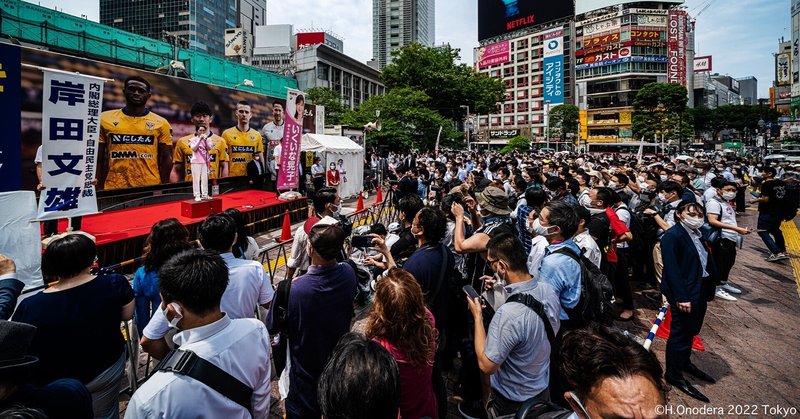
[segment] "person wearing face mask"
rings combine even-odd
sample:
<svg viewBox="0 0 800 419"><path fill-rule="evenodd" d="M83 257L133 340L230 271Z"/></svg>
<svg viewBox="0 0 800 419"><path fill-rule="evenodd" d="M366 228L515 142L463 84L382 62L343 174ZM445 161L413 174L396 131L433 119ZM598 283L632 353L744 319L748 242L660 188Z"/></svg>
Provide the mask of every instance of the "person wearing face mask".
<svg viewBox="0 0 800 419"><path fill-rule="evenodd" d="M390 248L391 256L401 266L406 260L416 249L417 240L412 231L412 225L417 213L423 208L423 201L416 195L408 195L401 199L396 208L400 215L403 227L398 234L399 238Z"/></svg>
<svg viewBox="0 0 800 419"><path fill-rule="evenodd" d="M736 258L736 249L739 239L739 235L750 235L751 230L738 226L735 212L732 203L737 193L737 183L725 182L717 189L717 196L706 204L707 215L709 225L720 230L720 237L713 245L713 253L718 272L719 285L716 290L716 297L729 301L738 300L731 294L740 294L741 290L728 282L729 275Z"/></svg>
<svg viewBox="0 0 800 419"><path fill-rule="evenodd" d="M587 228L599 247L603 249L600 268L607 277L612 278L618 261L616 244L629 241L633 238L629 229L612 207L614 191L607 187L595 187L590 192L590 207L585 207L592 215L592 219Z"/></svg>
<svg viewBox="0 0 800 419"><path fill-rule="evenodd" d="M236 258L231 251L236 240L236 226L234 220L224 214L213 214L206 218L198 227L198 236L203 249L218 252L227 266L227 276L229 280L221 301L222 309L230 319L254 318L257 307L268 309L274 296L274 292L270 277L259 262ZM162 359L170 352L165 338L171 327L176 327L175 322L166 317L163 311L157 310L143 331L140 343L145 351L156 359Z"/></svg>
<svg viewBox="0 0 800 419"><path fill-rule="evenodd" d="M704 224L704 208L696 203L682 202L675 210L676 225L665 232L661 239L661 255L663 259L663 279L661 285L662 294L670 304L672 319L666 350L666 381L674 387L694 398L707 403L709 399L685 379L683 373L687 372L691 375L704 381L715 383L714 379L702 371L690 361L693 337L699 334L704 320L708 302L715 296L716 267L713 258L709 257L709 246L698 229Z"/></svg>
<svg viewBox="0 0 800 419"><path fill-rule="evenodd" d="M325 171L324 167L321 163L321 157L314 157L314 163L311 168L312 180L314 188L315 193L323 188L325 183Z"/></svg>
<svg viewBox="0 0 800 419"><path fill-rule="evenodd" d="M586 207L578 207L574 209L579 219L578 229L573 239L578 246L589 261L591 261L598 269L601 267L602 253L596 242L589 233L588 226L591 224L592 216Z"/></svg>
<svg viewBox="0 0 800 419"><path fill-rule="evenodd" d="M524 198L522 203L517 207L516 222L518 233L518 237L523 244L526 256L531 254L533 237L531 231L533 220L538 217L538 213L547 201L547 194L540 188L529 188L524 193ZM542 237L541 241L547 242Z"/></svg>
<svg viewBox="0 0 800 419"><path fill-rule="evenodd" d="M682 189L680 185L671 181L667 181L661 183L658 187L658 198L659 205L664 209L660 212L653 208L648 208L643 211L644 215L651 216L657 225L658 229L657 234L660 240L654 245L653 252L653 264L656 281L661 284L664 265L662 258L660 239L666 231L675 225L675 210L682 202L680 198Z"/></svg>
<svg viewBox="0 0 800 419"><path fill-rule="evenodd" d="M548 193L550 201L556 201L563 202L571 206L577 206L579 205L576 197L571 194L567 187L566 181L559 177L550 177L544 182L545 189Z"/></svg>
<svg viewBox="0 0 800 419"><path fill-rule="evenodd" d="M513 234L500 234L487 242L487 263L494 274L505 281L504 287L511 301L507 301L498 308L490 323L487 331L484 327L483 317L480 299L467 299L474 321L474 347L481 372L490 376L490 392L485 404L487 412L491 418L513 416L525 401L533 398L544 401L549 400L549 375L552 371L550 361L551 347L547 327L555 335L560 330L558 294L550 284L533 279L527 269L521 243ZM540 316L526 304L522 302L522 298L532 298L544 308ZM492 281L492 276L485 276L487 283Z"/></svg>
<svg viewBox="0 0 800 419"><path fill-rule="evenodd" d="M269 335L263 323L255 319L232 319L221 307L221 300L229 289L229 269L223 259L217 252L208 250L188 250L174 256L161 268L159 288L162 299L162 316L174 327L181 330L172 338L180 348L171 359L178 359L179 353L190 352L220 370L217 374L239 382L250 393L246 406L233 401L226 395L210 387L208 382L160 368L133 394L125 412L125 418L158 417L180 417L195 416L199 412L213 412L214 416L229 418L268 417L271 397L271 375Z"/></svg>
<svg viewBox="0 0 800 419"><path fill-rule="evenodd" d="M339 170L338 170L335 162L331 162L329 165L329 168L326 173L327 185L329 187L335 188L338 190L341 180L341 176Z"/></svg>

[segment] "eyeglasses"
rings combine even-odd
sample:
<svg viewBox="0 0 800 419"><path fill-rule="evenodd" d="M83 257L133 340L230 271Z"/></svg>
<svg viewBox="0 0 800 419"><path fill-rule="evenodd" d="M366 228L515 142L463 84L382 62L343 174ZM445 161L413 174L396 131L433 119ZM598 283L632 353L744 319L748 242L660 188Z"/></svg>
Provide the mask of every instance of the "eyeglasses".
<svg viewBox="0 0 800 419"><path fill-rule="evenodd" d="M499 258L495 259L491 259L487 257L487 261L486 259L487 264L490 268L493 267L494 264L500 261L500 259Z"/></svg>

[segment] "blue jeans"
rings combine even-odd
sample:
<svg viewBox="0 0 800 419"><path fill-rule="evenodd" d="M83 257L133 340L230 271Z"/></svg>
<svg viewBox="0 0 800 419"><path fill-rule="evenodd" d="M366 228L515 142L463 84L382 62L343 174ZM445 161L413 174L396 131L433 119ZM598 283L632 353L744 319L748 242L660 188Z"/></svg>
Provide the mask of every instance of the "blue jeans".
<svg viewBox="0 0 800 419"><path fill-rule="evenodd" d="M764 242L767 247L772 254L778 254L786 251L785 240L782 232L780 229L781 221L781 217L771 214L763 213L759 213L758 223L757 224L758 234Z"/></svg>

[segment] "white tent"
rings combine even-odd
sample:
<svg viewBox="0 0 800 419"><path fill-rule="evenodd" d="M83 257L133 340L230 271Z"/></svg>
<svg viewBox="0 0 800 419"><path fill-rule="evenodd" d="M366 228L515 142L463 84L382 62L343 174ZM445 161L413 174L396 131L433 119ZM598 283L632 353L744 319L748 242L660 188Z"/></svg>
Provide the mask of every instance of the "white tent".
<svg viewBox="0 0 800 419"><path fill-rule="evenodd" d="M339 195L343 198L357 196L363 189L364 148L346 137L340 136L317 134L304 134L301 140L301 151L314 152L321 157L323 166L328 170L330 162L336 162L341 158L343 161L343 169L346 173L347 182L341 182L339 189Z"/></svg>

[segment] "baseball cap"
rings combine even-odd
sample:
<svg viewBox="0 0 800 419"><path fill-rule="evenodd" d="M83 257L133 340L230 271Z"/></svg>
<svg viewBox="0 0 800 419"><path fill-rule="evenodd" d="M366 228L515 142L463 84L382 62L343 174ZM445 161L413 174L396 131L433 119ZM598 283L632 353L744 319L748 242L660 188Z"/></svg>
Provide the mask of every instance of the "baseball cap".
<svg viewBox="0 0 800 419"><path fill-rule="evenodd" d="M310 234L312 228L320 226L324 226L340 224L338 220L330 216L326 216L321 219L317 217L311 217L304 225L304 230L306 234ZM307 222L309 221L315 221L313 222Z"/></svg>

